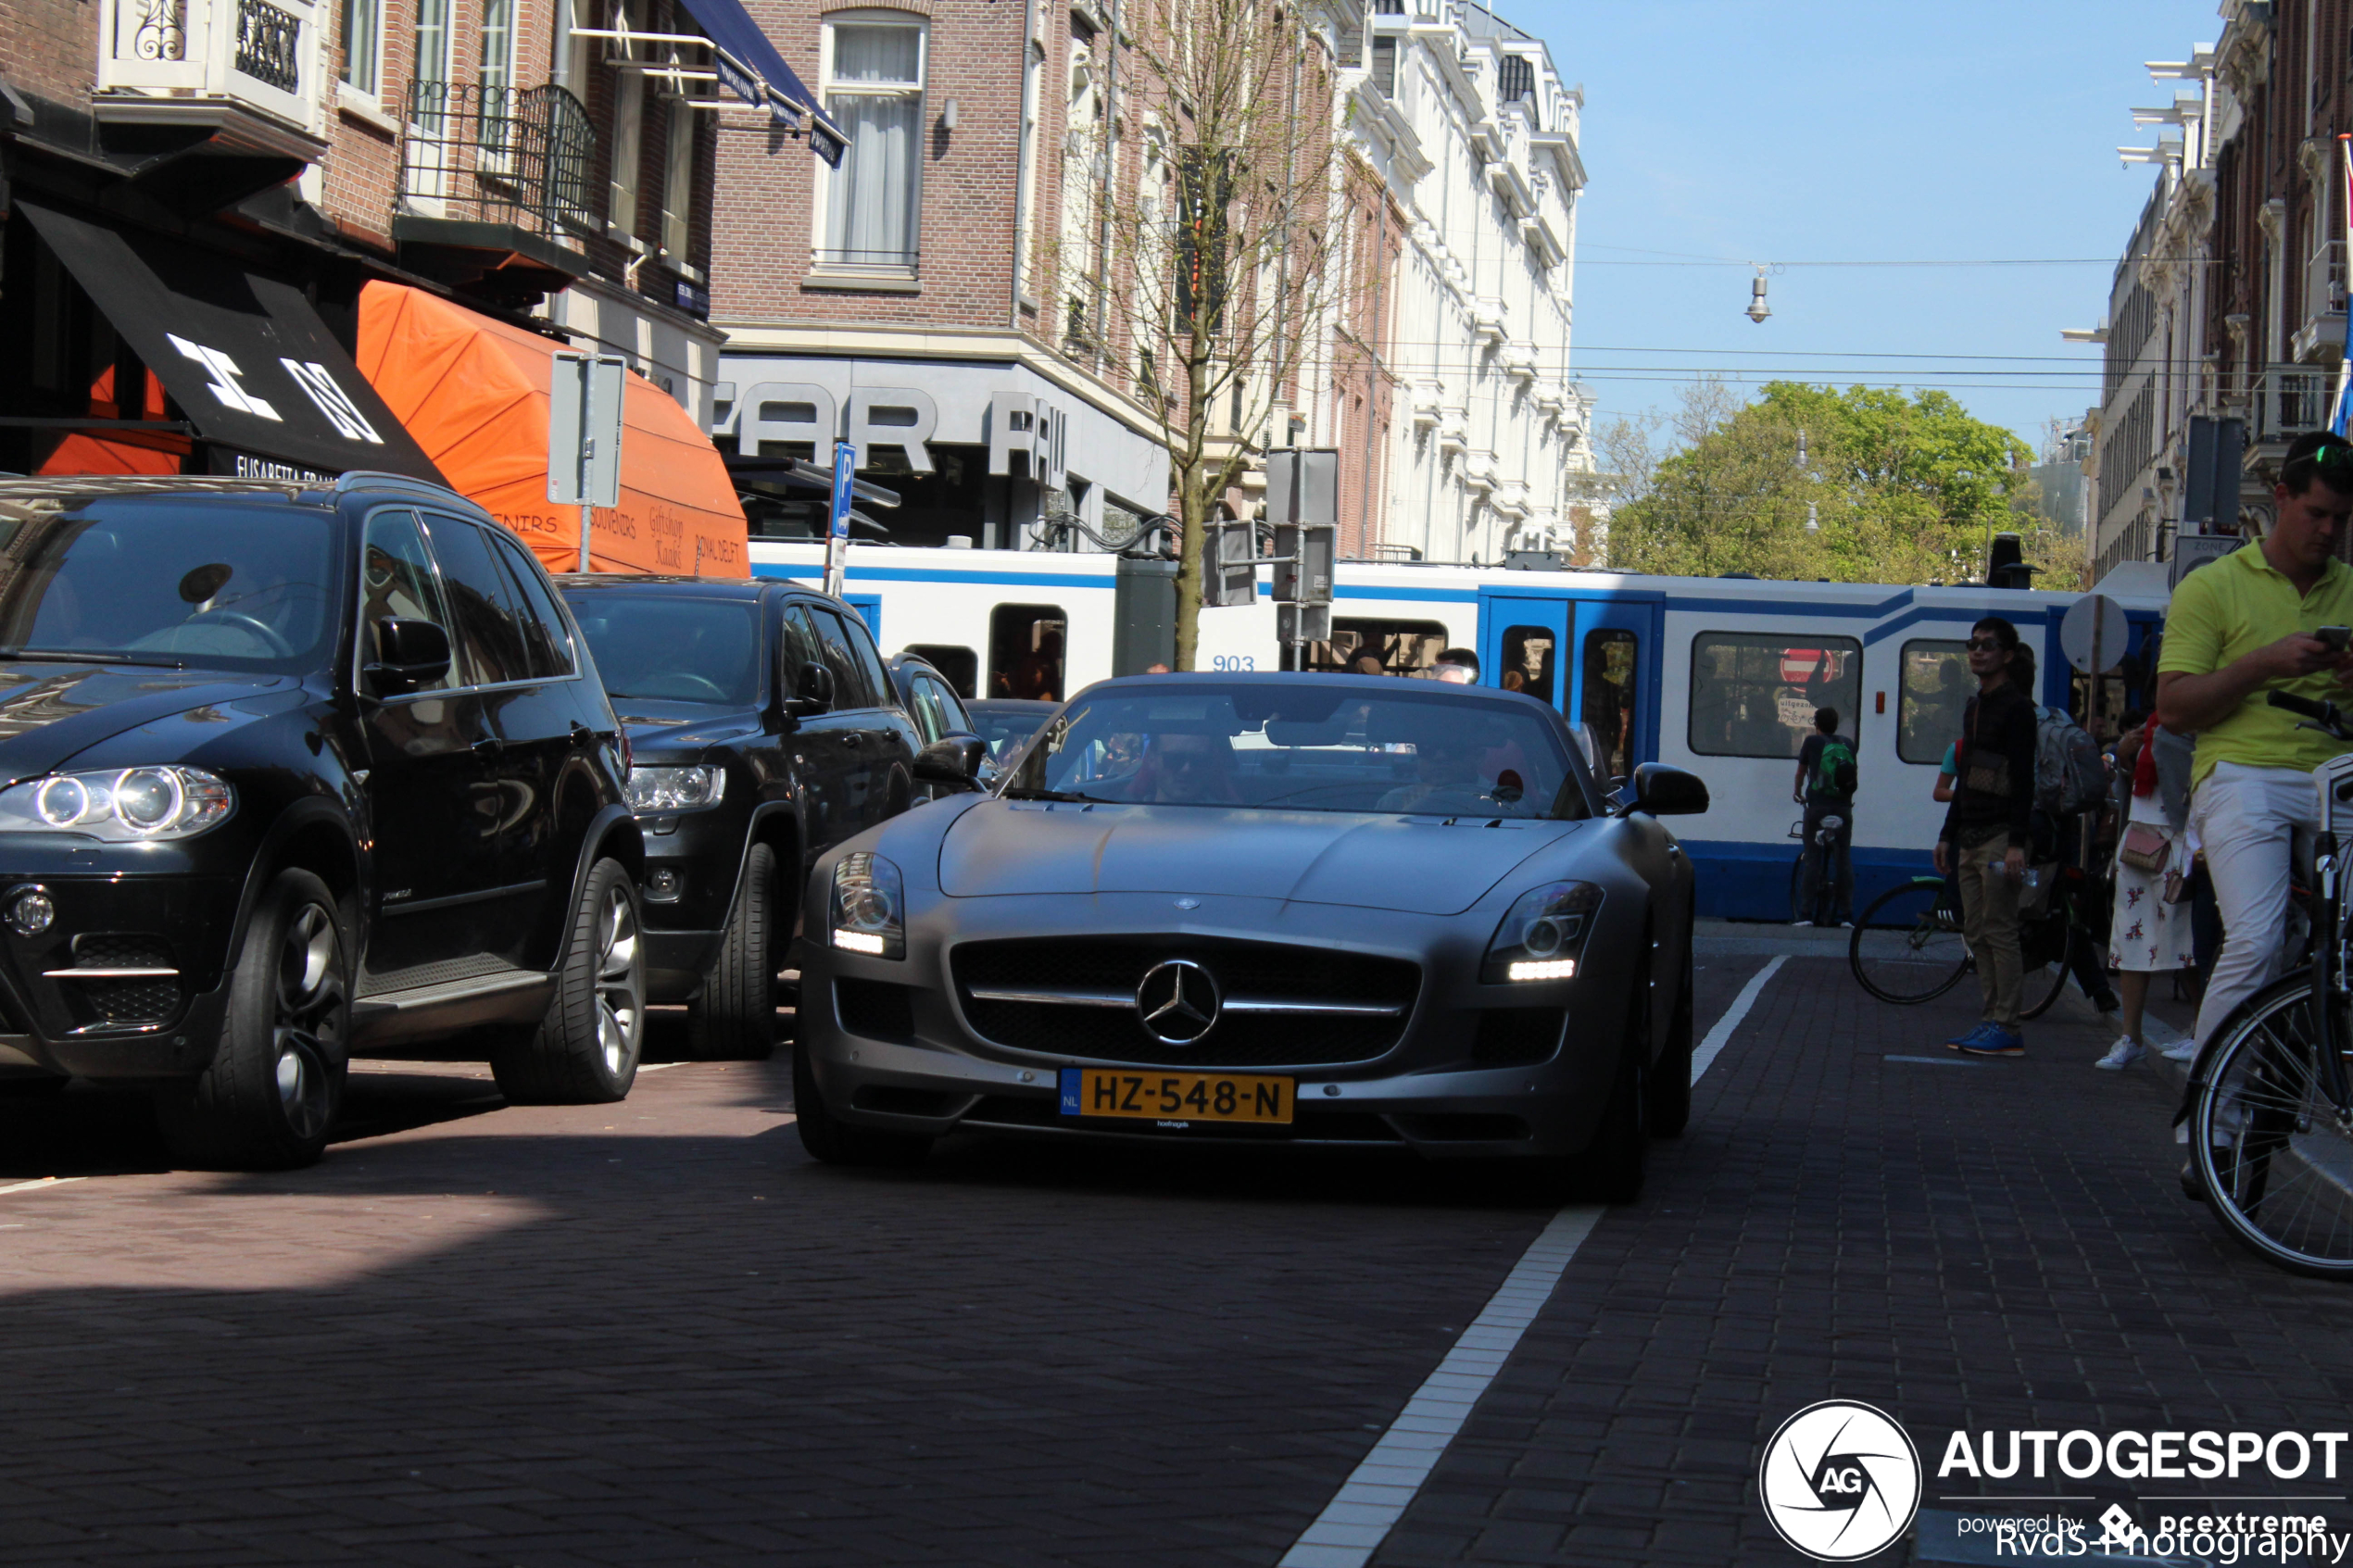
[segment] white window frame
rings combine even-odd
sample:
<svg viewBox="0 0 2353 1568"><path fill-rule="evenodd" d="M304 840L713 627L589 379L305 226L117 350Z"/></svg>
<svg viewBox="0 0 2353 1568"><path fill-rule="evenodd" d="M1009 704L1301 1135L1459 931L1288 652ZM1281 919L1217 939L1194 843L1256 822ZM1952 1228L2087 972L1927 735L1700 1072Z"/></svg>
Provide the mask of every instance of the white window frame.
<svg viewBox="0 0 2353 1568"><path fill-rule="evenodd" d="M691 101L680 95L664 95L668 115L664 164L660 248L663 259L678 265L687 264L691 248L694 186L698 129Z"/></svg>
<svg viewBox="0 0 2353 1568"><path fill-rule="evenodd" d="M343 58L337 73L337 94L339 101L348 97L361 99L363 107L380 112L384 72L384 51L386 0L343 0L338 16ZM354 66L353 34L363 30L367 36L365 80L344 73Z"/></svg>
<svg viewBox="0 0 2353 1568"><path fill-rule="evenodd" d="M905 264L827 261L824 257L832 199L832 182L841 177L838 170L819 161L812 215L811 271L816 275L849 275L913 280L919 274L924 192L924 140L927 123L923 107L928 90L930 19L912 12L882 7L831 12L823 19L818 95L830 111L833 94L837 91L852 94L912 98L917 106L917 138L913 163L911 232L914 260ZM868 82L837 83L834 76L837 27L895 27L915 32L917 41L915 82L910 86Z"/></svg>

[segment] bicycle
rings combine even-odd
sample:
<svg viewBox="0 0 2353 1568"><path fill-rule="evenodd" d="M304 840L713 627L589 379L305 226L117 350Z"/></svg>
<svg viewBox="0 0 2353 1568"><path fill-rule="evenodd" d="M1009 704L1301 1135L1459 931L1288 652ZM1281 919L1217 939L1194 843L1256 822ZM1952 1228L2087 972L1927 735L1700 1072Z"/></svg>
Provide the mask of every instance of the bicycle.
<svg viewBox="0 0 2353 1568"><path fill-rule="evenodd" d="M2188 1121L2193 1174L2214 1212L2242 1243L2284 1270L2324 1278L2353 1278L2353 1095L2347 1060L2353 1035L2346 995L2347 903L2353 885L2339 861L2341 828L2353 826L2353 753L2331 759L2315 771L2321 819L2313 877L2311 962L2268 985L2232 1011L2194 1062L2177 1123ZM2272 692L2267 701L2303 719L2300 724L2353 746L2353 721L2331 704Z"/></svg>
<svg viewBox="0 0 2353 1568"><path fill-rule="evenodd" d="M1976 967L1966 944L1957 878L1922 874L1897 884L1869 904L1848 943L1850 967L1859 984L1875 997L1897 1005L1918 1005L1943 996ZM2097 954L2103 934L2094 931L2082 892L2090 881L2077 867L2062 867L2053 872L2061 880L2044 915L2020 923L2021 1019L2037 1019L2056 1005L2079 960Z"/></svg>
<svg viewBox="0 0 2353 1568"><path fill-rule="evenodd" d="M1825 814L1815 834L1818 873L1815 886L1809 890L1804 886L1805 850L1803 847L1791 872L1790 891L1791 919L1793 922L1818 921L1821 910L1835 903L1834 852L1838 835L1845 824L1845 818L1838 814ZM1804 841L1804 822L1803 817L1789 829L1789 836Z"/></svg>

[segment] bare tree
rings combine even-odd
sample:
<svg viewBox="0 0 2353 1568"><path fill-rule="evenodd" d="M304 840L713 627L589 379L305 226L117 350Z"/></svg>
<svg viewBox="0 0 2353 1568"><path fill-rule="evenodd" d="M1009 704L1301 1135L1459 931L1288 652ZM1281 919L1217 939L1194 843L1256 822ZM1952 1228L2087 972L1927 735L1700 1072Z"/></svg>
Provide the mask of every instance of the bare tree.
<svg viewBox="0 0 2353 1568"><path fill-rule="evenodd" d="M1157 421L1157 435L1172 461L1174 511L1183 529L1176 632L1177 667L1191 669L1197 644L1202 548L1207 525L1265 448L1271 410L1296 396L1303 346L1317 340L1342 282L1332 211L1344 197L1332 133L1333 63L1293 9L1252 0L1129 0L1119 42L1120 119L1139 129L1128 158L1133 193L1062 227L1047 262L1073 326L1100 320L1100 340L1082 344L1114 379L1126 380ZM1110 147L1088 145L1089 158L1115 156Z"/></svg>

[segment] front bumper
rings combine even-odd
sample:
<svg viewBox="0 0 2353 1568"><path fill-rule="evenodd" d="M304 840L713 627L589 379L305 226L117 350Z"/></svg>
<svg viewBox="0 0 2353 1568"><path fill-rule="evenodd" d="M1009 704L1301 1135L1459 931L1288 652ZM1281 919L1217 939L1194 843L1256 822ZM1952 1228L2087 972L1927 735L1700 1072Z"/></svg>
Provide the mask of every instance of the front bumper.
<svg viewBox="0 0 2353 1568"><path fill-rule="evenodd" d="M718 809L637 817L646 856L646 878L641 902L648 1001L664 1004L690 999L699 989L704 976L718 957L743 859L746 825L739 814L723 805ZM652 890L664 872L675 878L676 893L657 898Z"/></svg>
<svg viewBox="0 0 2353 1568"><path fill-rule="evenodd" d="M1492 923L1390 912L1303 908L1264 899L1207 897L1179 924L1168 922L1170 899L1153 895L941 899L910 925L908 958L887 961L821 946L822 933L799 945L801 1047L830 1110L850 1124L937 1136L966 1128L1105 1138L1390 1147L1438 1158L1556 1157L1588 1148L1624 1050L1633 961L1590 963L1580 979L1507 985L1478 984L1478 959ZM1263 1061L1193 1069L1173 1055L1150 1063L1057 1054L984 1038L970 1024L947 959L955 942L1019 936L1038 941L1157 931L1169 938L1261 942L1411 960L1422 966L1422 985L1396 1043L1372 1059L1340 1063ZM1287 1126L1099 1119L1060 1115L1058 1073L1064 1067L1098 1067L1126 1073L1201 1071L1294 1077L1295 1120ZM1498 1065L1479 1060L1482 1022L1491 1011L1561 1009L1566 1022L1543 1058ZM903 987L903 1014L875 1007L873 983Z"/></svg>
<svg viewBox="0 0 2353 1568"><path fill-rule="evenodd" d="M0 1064L97 1078L167 1078L199 1073L211 1060L226 1003L226 964L243 884L237 877L196 872L184 850L166 845L64 848L0 839L0 918L29 890L38 886L56 909L48 928L28 936L0 919Z"/></svg>

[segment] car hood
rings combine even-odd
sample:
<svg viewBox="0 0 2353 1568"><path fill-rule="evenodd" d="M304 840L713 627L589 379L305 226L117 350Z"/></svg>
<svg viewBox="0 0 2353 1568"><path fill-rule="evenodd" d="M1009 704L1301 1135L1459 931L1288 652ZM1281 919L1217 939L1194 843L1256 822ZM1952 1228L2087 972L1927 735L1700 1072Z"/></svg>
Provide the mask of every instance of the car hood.
<svg viewBox="0 0 2353 1568"><path fill-rule="evenodd" d="M762 732L762 721L759 712L636 699L615 701L616 713L628 736L634 756L639 759L698 756L707 747L737 744Z"/></svg>
<svg viewBox="0 0 2353 1568"><path fill-rule="evenodd" d="M289 677L132 667L72 665L0 660L0 780L11 783L51 771L82 752L115 735L191 709L226 705L295 685Z"/></svg>
<svg viewBox="0 0 2353 1568"><path fill-rule="evenodd" d="M1242 810L1172 806L1111 806L995 800L975 804L945 830L939 852L939 886L950 897L1118 893L1208 893L1441 915L1467 910L1519 862L1578 829L1577 822L1543 821L1444 821L1428 817Z"/></svg>

